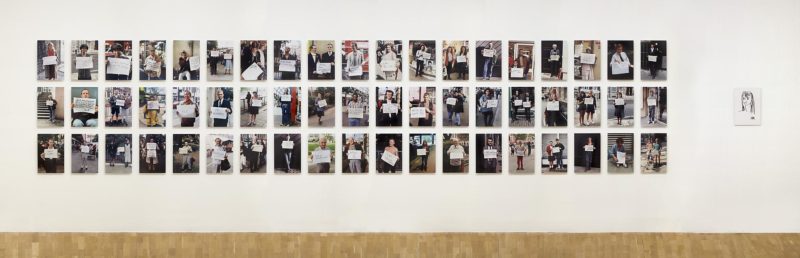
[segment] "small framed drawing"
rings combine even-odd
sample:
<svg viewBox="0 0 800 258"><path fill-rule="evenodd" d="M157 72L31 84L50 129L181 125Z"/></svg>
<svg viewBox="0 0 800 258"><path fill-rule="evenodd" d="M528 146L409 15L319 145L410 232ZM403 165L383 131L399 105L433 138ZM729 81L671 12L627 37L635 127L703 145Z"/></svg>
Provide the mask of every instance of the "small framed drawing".
<svg viewBox="0 0 800 258"><path fill-rule="evenodd" d="M733 105L734 125L739 126L749 126L753 125L757 126L761 126L761 109L762 105L761 98L761 88L736 88L733 92Z"/></svg>

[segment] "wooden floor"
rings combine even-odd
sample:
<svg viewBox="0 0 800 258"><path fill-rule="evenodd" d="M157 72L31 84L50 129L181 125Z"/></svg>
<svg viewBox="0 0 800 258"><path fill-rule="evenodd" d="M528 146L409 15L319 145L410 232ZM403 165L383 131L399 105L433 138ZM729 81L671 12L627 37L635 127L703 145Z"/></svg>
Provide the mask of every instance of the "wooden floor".
<svg viewBox="0 0 800 258"><path fill-rule="evenodd" d="M800 234L694 234L672 233L612 233L590 234L536 233L347 233L340 234L314 233L296 234L292 233L0 233L0 257L282 257L362 257L367 258L390 257L476 257L481 258L504 257L605 257L612 258L635 257L782 257L800 257Z"/></svg>

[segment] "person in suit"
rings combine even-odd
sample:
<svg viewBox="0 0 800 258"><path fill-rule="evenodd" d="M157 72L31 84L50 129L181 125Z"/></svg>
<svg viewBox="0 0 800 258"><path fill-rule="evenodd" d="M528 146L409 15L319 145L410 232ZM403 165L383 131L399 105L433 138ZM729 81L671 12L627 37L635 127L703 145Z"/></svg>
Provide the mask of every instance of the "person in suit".
<svg viewBox="0 0 800 258"><path fill-rule="evenodd" d="M210 69L209 68L210 75L217 75L217 64L218 64L221 53L218 53L218 56L211 56L209 53L208 61ZM217 51L217 48L215 47L210 50L211 51Z"/></svg>
<svg viewBox="0 0 800 258"><path fill-rule="evenodd" d="M327 52L326 52L321 55L321 59L320 62L323 63L328 63L330 66L330 72L324 73L320 73L318 79L323 79L330 80L334 79L335 65L334 67L335 59L335 54L333 51L333 44L328 43L326 47L327 47Z"/></svg>
<svg viewBox="0 0 800 258"><path fill-rule="evenodd" d="M317 52L317 46L312 44L309 48L309 52L307 58L307 66L308 64L307 70L309 79L320 79L321 75L317 73L317 64L321 62L321 57Z"/></svg>
<svg viewBox="0 0 800 258"><path fill-rule="evenodd" d="M558 49L558 45L554 43L551 48L549 52L548 60L548 64L551 75L550 76L551 79L560 79L560 73L562 62L562 58L561 51L562 50ZM554 56L558 56L558 58L554 60L549 58Z"/></svg>
<svg viewBox="0 0 800 258"><path fill-rule="evenodd" d="M483 165L484 163L483 170L478 172L489 173L496 173L497 171L497 156L493 157L489 157L489 158L484 157L483 163ZM495 150L498 148L494 145L494 141L492 138L488 138L487 140L486 138L486 144L483 149L484 151L487 150Z"/></svg>
<svg viewBox="0 0 800 258"><path fill-rule="evenodd" d="M657 60L649 60L649 57L648 60L648 65L647 65L649 69L651 79L655 79L657 76L660 66L662 55L661 50L657 47L657 43L653 42L651 42L649 48L647 49L647 53L648 57L651 56L655 56Z"/></svg>
<svg viewBox="0 0 800 258"><path fill-rule="evenodd" d="M213 118L213 127L228 127L228 121L232 112L231 104L229 100L225 99L225 93L221 90L216 90L216 98L212 104L212 107L226 108L226 116L224 119L218 118Z"/></svg>
<svg viewBox="0 0 800 258"><path fill-rule="evenodd" d="M379 103L380 107L379 121L378 126L400 126L400 122L401 118L397 111L392 113L388 112L384 112L384 106L393 105L397 107L398 112L401 108L400 104L394 98L394 92L391 90L386 90L384 97Z"/></svg>

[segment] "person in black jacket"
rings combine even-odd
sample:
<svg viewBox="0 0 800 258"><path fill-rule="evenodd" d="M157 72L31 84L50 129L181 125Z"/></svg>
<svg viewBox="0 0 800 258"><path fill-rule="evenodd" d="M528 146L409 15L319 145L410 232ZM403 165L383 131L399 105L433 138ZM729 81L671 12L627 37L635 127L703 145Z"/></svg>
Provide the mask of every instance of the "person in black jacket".
<svg viewBox="0 0 800 258"><path fill-rule="evenodd" d="M563 167L563 159L562 161L563 154L565 150L565 146L562 144L558 138L556 138L555 141L556 144L552 147L554 147L553 154L555 157L556 161L557 169L562 169ZM555 152L556 148L557 148L558 152Z"/></svg>
<svg viewBox="0 0 800 258"><path fill-rule="evenodd" d="M391 90L386 90L383 100L380 100L380 111L379 115L378 126L400 126L401 118L399 114L399 110L401 109L400 105L394 98L394 92ZM387 109L385 107L390 105L396 105L396 112L383 112Z"/></svg>
<svg viewBox="0 0 800 258"><path fill-rule="evenodd" d="M307 58L307 66L308 78L311 79L321 79L320 77L321 75L317 73L317 64L321 62L321 58L319 54L317 52L317 46L312 44L309 48L309 52Z"/></svg>
<svg viewBox="0 0 800 258"><path fill-rule="evenodd" d="M335 58L335 54L333 51L333 44L328 43L330 44L327 44L327 52L323 53L321 57L320 63L329 63L331 71L327 73L323 73L317 78L322 79L334 79L334 74L336 67L334 66Z"/></svg>
<svg viewBox="0 0 800 258"><path fill-rule="evenodd" d="M56 107L57 109L58 102L54 99L52 94L51 93L48 97L47 101L49 101L53 103L51 105L47 105L49 116L49 121L53 124L55 124L56 112Z"/></svg>
<svg viewBox="0 0 800 258"><path fill-rule="evenodd" d="M650 74L651 79L655 79L657 76L660 66L660 61L662 57L662 54L660 50L657 46L655 42L651 42L649 47L647 50L648 62L647 62ZM651 60L650 61L649 56L655 56L656 60Z"/></svg>
<svg viewBox="0 0 800 258"><path fill-rule="evenodd" d="M225 99L224 92L221 90L216 90L217 97L213 103L211 107L219 107L226 108L226 118L222 119L218 118L213 118L213 127L228 127L228 121L229 117L232 112L231 105L230 101Z"/></svg>

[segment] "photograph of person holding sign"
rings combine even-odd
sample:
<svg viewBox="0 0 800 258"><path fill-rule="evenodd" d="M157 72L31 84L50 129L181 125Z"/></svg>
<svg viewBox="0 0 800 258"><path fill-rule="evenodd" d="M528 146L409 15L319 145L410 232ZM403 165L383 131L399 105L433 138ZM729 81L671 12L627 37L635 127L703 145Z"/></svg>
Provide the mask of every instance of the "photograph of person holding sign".
<svg viewBox="0 0 800 258"><path fill-rule="evenodd" d="M308 152L307 156L309 173L334 173L336 169L331 170L332 165L335 169L335 154L336 144L333 134L309 134L307 146Z"/></svg>
<svg viewBox="0 0 800 258"><path fill-rule="evenodd" d="M267 148L267 134L242 134L240 144L240 173L267 173Z"/></svg>
<svg viewBox="0 0 800 258"><path fill-rule="evenodd" d="M300 80L301 63L300 61L301 53L300 44L302 43L298 40L276 40L274 43L274 80Z"/></svg>
<svg viewBox="0 0 800 258"><path fill-rule="evenodd" d="M342 80L369 80L369 47L370 45L368 40L345 40L342 44Z"/></svg>
<svg viewBox="0 0 800 258"><path fill-rule="evenodd" d="M274 134L274 169L275 173L301 173L301 134Z"/></svg>
<svg viewBox="0 0 800 258"><path fill-rule="evenodd" d="M415 74L408 79L414 81L431 81L436 79L436 57L435 50L436 42L432 40L411 40L410 44L412 48L409 54L409 66Z"/></svg>
<svg viewBox="0 0 800 258"><path fill-rule="evenodd" d="M403 79L402 57L403 41L399 40L377 40L376 58L376 62L378 65L377 80L388 80L397 81Z"/></svg>
<svg viewBox="0 0 800 258"><path fill-rule="evenodd" d="M476 156L476 173L502 173L502 134L476 134L476 149L478 150Z"/></svg>
<svg viewBox="0 0 800 258"><path fill-rule="evenodd" d="M377 126L382 127L397 127L402 126L402 87L397 87L388 86L384 87L376 87L377 101L376 107L377 109Z"/></svg>
<svg viewBox="0 0 800 258"><path fill-rule="evenodd" d="M64 109L61 102L64 98L64 87L36 87L36 106L37 128L60 128L64 126Z"/></svg>
<svg viewBox="0 0 800 258"><path fill-rule="evenodd" d="M105 125L108 127L131 127L131 118L132 94L132 89L129 87L105 87L105 102L104 106L105 116Z"/></svg>
<svg viewBox="0 0 800 258"><path fill-rule="evenodd" d="M199 80L201 63L200 40L173 40L172 53L173 57L172 61L173 67L173 80L183 81L186 80L194 81Z"/></svg>
<svg viewBox="0 0 800 258"><path fill-rule="evenodd" d="M274 87L273 97L274 101L274 121L273 125L278 125L286 127L301 127L301 91L300 87Z"/></svg>
<svg viewBox="0 0 800 258"><path fill-rule="evenodd" d="M547 169L543 169L543 174L553 173L558 174L566 174L568 161L569 153L565 147L568 143L568 135L565 133L555 134L557 133L543 133L542 136L542 167Z"/></svg>
<svg viewBox="0 0 800 258"><path fill-rule="evenodd" d="M510 80L533 80L533 72L535 65L535 58L534 60L535 53L534 49L535 45L535 41L509 41L508 51L509 55L509 76Z"/></svg>
<svg viewBox="0 0 800 258"><path fill-rule="evenodd" d="M198 134L174 134L172 143L173 155L172 164L173 162L173 173L199 173L199 166L197 165L200 157L199 153L200 147L200 138Z"/></svg>
<svg viewBox="0 0 800 258"><path fill-rule="evenodd" d="M164 87L139 87L139 105L140 127L164 127L166 124L166 91Z"/></svg>
<svg viewBox="0 0 800 258"><path fill-rule="evenodd" d="M436 152L437 154L436 143L437 139L436 134L410 134L409 150L411 151L409 156L410 172L413 173L436 173Z"/></svg>
<svg viewBox="0 0 800 258"><path fill-rule="evenodd" d="M72 70L71 77L73 81L94 81L98 79L98 40L74 40L71 42L72 64Z"/></svg>
<svg viewBox="0 0 800 258"><path fill-rule="evenodd" d="M334 127L335 117L335 87L309 87L308 92L308 100L309 102L308 109L309 120L308 127Z"/></svg>
<svg viewBox="0 0 800 258"><path fill-rule="evenodd" d="M574 99L576 106L576 117L574 122L576 127L601 127L600 113L596 112L601 100L600 87L575 87L574 92Z"/></svg>
<svg viewBox="0 0 800 258"><path fill-rule="evenodd" d="M634 133L608 133L607 140L608 144L607 148L608 152L606 161L606 165L608 173L633 173L633 157L634 151L633 147L634 141Z"/></svg>
<svg viewBox="0 0 800 258"><path fill-rule="evenodd" d="M554 81L560 81L567 79L564 75L568 71L562 69L563 65L563 41L542 41L542 46L541 50L542 56L541 58L542 62L541 80Z"/></svg>
<svg viewBox="0 0 800 258"><path fill-rule="evenodd" d="M443 100L447 114L446 118L443 118L443 123L445 127L469 127L470 115L470 108L468 108L468 102L467 97L469 93L469 87L443 87Z"/></svg>
<svg viewBox="0 0 800 258"><path fill-rule="evenodd" d="M502 119L500 115L501 113L501 105L500 101L502 92L500 87L477 87L476 89L477 93L476 98L478 100L476 104L481 123L477 123L477 127L501 127Z"/></svg>
<svg viewBox="0 0 800 258"><path fill-rule="evenodd" d="M37 80L42 81L59 81L63 80L64 72L64 62L61 56L62 46L62 41L58 40L37 40Z"/></svg>
<svg viewBox="0 0 800 258"><path fill-rule="evenodd" d="M212 87L207 90L208 108L208 127L232 127L233 125L232 121L233 117L232 113L233 91L233 87Z"/></svg>
<svg viewBox="0 0 800 258"><path fill-rule="evenodd" d="M140 41L139 54L139 80L166 80L166 62L163 56L166 54L167 42L164 40L144 41Z"/></svg>
<svg viewBox="0 0 800 258"><path fill-rule="evenodd" d="M561 98L561 96L567 96L567 87L542 87L542 103L544 107L543 114L543 122L545 127L566 127L568 123L568 116L567 111L568 109L566 100Z"/></svg>
<svg viewBox="0 0 800 258"><path fill-rule="evenodd" d="M206 62L207 70L206 77L208 81L233 81L232 69L234 48L236 47L236 41L214 40L208 40L206 43L206 49L207 53L206 58Z"/></svg>
<svg viewBox="0 0 800 258"><path fill-rule="evenodd" d="M343 127L362 127L369 126L369 105L367 101L369 100L369 87L344 87L342 90L342 119Z"/></svg>
<svg viewBox="0 0 800 258"><path fill-rule="evenodd" d="M469 134L443 134L443 149L445 150L445 154L443 158L443 173L464 173L468 172L469 164Z"/></svg>
<svg viewBox="0 0 800 258"><path fill-rule="evenodd" d="M476 78L480 78L483 80L502 80L502 64L503 60L502 47L502 42L498 40L480 40L476 42Z"/></svg>
<svg viewBox="0 0 800 258"><path fill-rule="evenodd" d="M596 55L601 51L601 40L574 40L574 62L575 66L574 73L574 79L588 81L600 80L601 76L600 72L601 72L600 62L596 59L600 56Z"/></svg>
<svg viewBox="0 0 800 258"><path fill-rule="evenodd" d="M128 40L121 40L117 41L111 40L107 40L105 43L105 78L107 81L122 80L132 80L132 41Z"/></svg>
<svg viewBox="0 0 800 258"><path fill-rule="evenodd" d="M133 152L133 143L131 134L105 134L105 165L104 172L107 174L123 174L132 172Z"/></svg>
<svg viewBox="0 0 800 258"><path fill-rule="evenodd" d="M242 40L240 43L240 49L241 61L240 65L241 81L252 81L267 80L267 70L266 66L267 62L267 40ZM226 69L230 69L227 66L229 62L233 63L232 56L225 55L225 58L231 57L230 61L226 58Z"/></svg>
<svg viewBox="0 0 800 258"><path fill-rule="evenodd" d="M642 133L640 141L641 145L640 164L641 173L645 174L660 173L667 173L667 133Z"/></svg>
<svg viewBox="0 0 800 258"><path fill-rule="evenodd" d="M509 115L511 120L509 124L510 127L535 127L535 87L511 87L511 96L509 102L510 109Z"/></svg>
<svg viewBox="0 0 800 258"><path fill-rule="evenodd" d="M206 173L210 174L231 173L233 172L232 166L233 162L233 146L234 136L231 134L210 134L206 139Z"/></svg>
<svg viewBox="0 0 800 258"><path fill-rule="evenodd" d="M99 140L97 134L72 134L71 154L72 156L71 161L72 173L98 173L98 144Z"/></svg>
<svg viewBox="0 0 800 258"><path fill-rule="evenodd" d="M376 134L376 160L378 160L378 165L377 169L378 173L397 173L398 169L402 174L402 161L401 159L402 155L401 151L402 141L402 134Z"/></svg>
<svg viewBox="0 0 800 258"><path fill-rule="evenodd" d="M633 87L609 87L607 95L608 99L607 112L608 118L607 123L608 127L634 127L634 106L635 92Z"/></svg>
<svg viewBox="0 0 800 258"><path fill-rule="evenodd" d="M173 98L172 103L173 127L188 128L198 128L200 123L199 119L200 113L200 104L199 89L196 87L173 87Z"/></svg>
<svg viewBox="0 0 800 258"><path fill-rule="evenodd" d="M240 127L249 127L264 128L267 124L268 115L259 116L260 112L267 112L267 97L268 95L266 87L241 87L239 97L241 102L240 115L241 115L240 122Z"/></svg>
<svg viewBox="0 0 800 258"><path fill-rule="evenodd" d="M574 158L575 173L600 173L601 161L600 159L601 155L600 151L601 141L601 135L598 133L580 133L574 135L574 144L575 156L580 158ZM580 167L584 168L582 170L576 169Z"/></svg>
<svg viewBox="0 0 800 258"><path fill-rule="evenodd" d="M38 159L37 173L64 173L64 134L37 134L37 141L38 147L37 153Z"/></svg>
<svg viewBox="0 0 800 258"><path fill-rule="evenodd" d="M465 40L455 40L453 41L443 41L442 48L442 76L443 80L452 80L454 73L457 80L469 80L468 71L469 64L468 57L469 41Z"/></svg>
<svg viewBox="0 0 800 258"><path fill-rule="evenodd" d="M667 55L667 42L664 40L643 40L640 45L641 57L641 80L667 80L667 67L666 63Z"/></svg>
<svg viewBox="0 0 800 258"><path fill-rule="evenodd" d="M140 134L139 145L140 164L139 173L166 173L166 141L167 139L165 134Z"/></svg>
<svg viewBox="0 0 800 258"><path fill-rule="evenodd" d="M409 92L409 100L410 116L409 123L412 127L416 126L425 127L431 127L435 126L436 116L436 87L410 87Z"/></svg>
<svg viewBox="0 0 800 258"><path fill-rule="evenodd" d="M667 127L667 87L642 87L643 97L643 107L641 110L641 127Z"/></svg>
<svg viewBox="0 0 800 258"><path fill-rule="evenodd" d="M609 66L607 70L607 75L609 80L633 80L633 69L634 65L633 50L633 41L614 41L608 40L608 54Z"/></svg>
<svg viewBox="0 0 800 258"><path fill-rule="evenodd" d="M516 166L514 170L510 170L510 173L535 173L535 156L533 152L535 148L535 134L525 134L517 133L515 134L509 134L509 152L510 160L516 160Z"/></svg>
<svg viewBox="0 0 800 258"><path fill-rule="evenodd" d="M342 171L344 173L354 173L359 174L368 172L368 157L369 149L368 145L369 141L369 134L363 133L357 133L353 134L342 134L342 139L344 143L342 147L342 155L344 161Z"/></svg>
<svg viewBox="0 0 800 258"><path fill-rule="evenodd" d="M98 109L97 98L96 98L98 91L97 87L86 87L82 88L75 87L71 88L72 101L70 107L71 107L72 127L98 127Z"/></svg>
<svg viewBox="0 0 800 258"><path fill-rule="evenodd" d="M309 40L307 43L308 47L307 62L307 75L309 80L334 80L336 71L335 62L334 40Z"/></svg>

